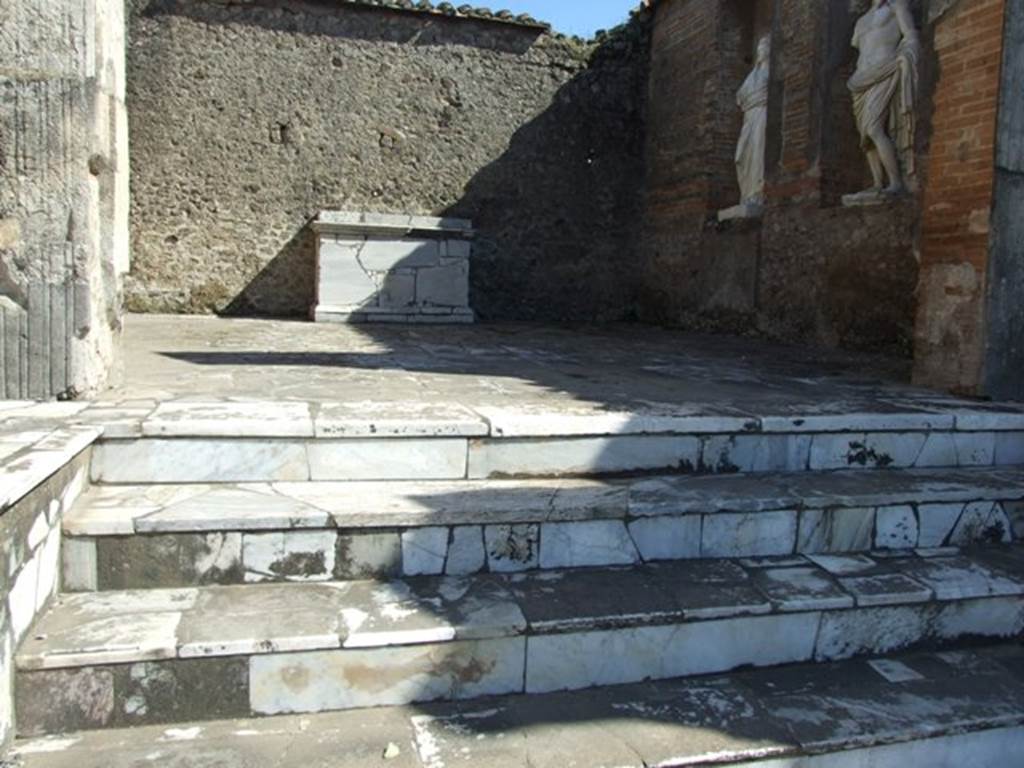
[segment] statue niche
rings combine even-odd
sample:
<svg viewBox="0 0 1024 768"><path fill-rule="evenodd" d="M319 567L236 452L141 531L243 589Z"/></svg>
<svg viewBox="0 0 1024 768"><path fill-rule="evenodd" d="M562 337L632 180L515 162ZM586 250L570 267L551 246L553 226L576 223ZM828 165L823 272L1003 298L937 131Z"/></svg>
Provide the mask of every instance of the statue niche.
<svg viewBox="0 0 1024 768"><path fill-rule="evenodd" d="M718 217L720 221L738 218L757 218L763 213L765 177L765 152L771 45L770 36L765 36L758 43L755 65L737 93L737 103L744 114L743 126L737 146L735 158L737 177L741 193L740 205L720 211Z"/></svg>
<svg viewBox="0 0 1024 768"><path fill-rule="evenodd" d="M907 191L906 178L914 174L914 146L920 41L907 0L872 0L871 9L857 21L852 43L859 51L857 69L847 84L853 98L855 119L873 179L873 188L842 198L845 205L877 204Z"/></svg>

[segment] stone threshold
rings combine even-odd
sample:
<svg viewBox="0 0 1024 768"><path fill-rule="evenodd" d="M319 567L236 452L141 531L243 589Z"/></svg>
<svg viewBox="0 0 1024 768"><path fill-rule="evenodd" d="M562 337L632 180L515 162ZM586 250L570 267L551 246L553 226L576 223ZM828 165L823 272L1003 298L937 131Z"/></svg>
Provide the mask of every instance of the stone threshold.
<svg viewBox="0 0 1024 768"><path fill-rule="evenodd" d="M34 627L15 658L22 673L180 660L246 657L270 687L262 689L269 698L253 711L269 714L291 705L275 704L282 675L308 660L312 679L350 663L413 665L439 666L449 676L499 651L467 689L483 696L490 683L522 689L525 653L526 690L535 692L722 671L744 665L824 661L967 636L1012 637L1024 632L1024 546L957 551L944 550L863 555L744 559L457 578L422 578L380 582L256 585L62 595ZM379 700L370 681L355 706L379 704L409 687L396 678L393 689Z"/></svg>
<svg viewBox="0 0 1024 768"><path fill-rule="evenodd" d="M187 722L173 728L155 726L72 733L17 742L9 757L24 768L131 768L144 764L164 764L187 768L204 768L214 763L225 768L272 768L295 764L354 768L380 764L404 768L476 765L492 768L563 768L568 765L648 768L652 766L721 765L756 768L896 768L900 766L1005 765L1024 750L1024 649L1015 644L941 653L932 652L743 672L694 680L668 680L568 693L496 697L470 703L443 703L313 715Z"/></svg>

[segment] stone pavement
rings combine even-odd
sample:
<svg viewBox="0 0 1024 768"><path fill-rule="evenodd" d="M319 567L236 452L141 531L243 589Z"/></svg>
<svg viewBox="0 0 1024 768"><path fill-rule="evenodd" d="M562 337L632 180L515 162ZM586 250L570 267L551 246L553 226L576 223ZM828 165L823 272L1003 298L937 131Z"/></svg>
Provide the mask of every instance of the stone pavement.
<svg viewBox="0 0 1024 768"><path fill-rule="evenodd" d="M613 687L587 691L313 715L223 721L74 734L19 742L6 764L14 768L137 768L150 765L178 768L368 768L454 768L461 765L494 768L641 768L713 764L762 768L856 768L1011 766L1024 751L1024 649L1015 644L970 650L744 672L720 676Z"/></svg>
<svg viewBox="0 0 1024 768"><path fill-rule="evenodd" d="M773 345L758 340L684 333L630 325L574 329L518 324L464 327L323 326L305 322L203 317L135 315L126 320L126 377L121 387L103 396L102 400L168 400L198 396L311 401L457 403L467 406L534 406L549 414L561 410L645 410L656 404L710 408L716 413L805 411L811 405L843 412L890 399L926 404L951 403L950 399L904 385L909 362L839 352Z"/></svg>

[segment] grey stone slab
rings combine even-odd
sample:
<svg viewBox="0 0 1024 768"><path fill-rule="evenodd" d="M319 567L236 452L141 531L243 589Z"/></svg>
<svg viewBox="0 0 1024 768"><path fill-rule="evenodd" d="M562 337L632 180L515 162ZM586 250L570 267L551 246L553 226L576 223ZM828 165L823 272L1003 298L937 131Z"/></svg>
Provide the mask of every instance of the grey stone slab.
<svg viewBox="0 0 1024 768"><path fill-rule="evenodd" d="M813 554L807 556L807 559L831 574L838 576L861 575L875 573L885 569L880 564L864 554L834 555Z"/></svg>
<svg viewBox="0 0 1024 768"><path fill-rule="evenodd" d="M836 553L865 551L872 548L872 538L876 523L876 513L874 508L849 507L829 509L804 509L800 513L797 547L797 551L803 553Z"/></svg>
<svg viewBox="0 0 1024 768"><path fill-rule="evenodd" d="M895 550L912 549L918 546L919 534L919 525L916 512L911 506L905 505L881 507L876 511L875 547L879 549L891 549Z"/></svg>
<svg viewBox="0 0 1024 768"><path fill-rule="evenodd" d="M698 515L685 515L676 517L665 516L643 518L631 521L628 525L628 532L642 560L649 562L663 560L691 559L700 557L701 545L702 517Z"/></svg>
<svg viewBox="0 0 1024 768"><path fill-rule="evenodd" d="M752 575L753 584L767 597L779 611L807 611L840 609L854 607L854 598L845 591L825 572L816 568L786 568L760 569Z"/></svg>

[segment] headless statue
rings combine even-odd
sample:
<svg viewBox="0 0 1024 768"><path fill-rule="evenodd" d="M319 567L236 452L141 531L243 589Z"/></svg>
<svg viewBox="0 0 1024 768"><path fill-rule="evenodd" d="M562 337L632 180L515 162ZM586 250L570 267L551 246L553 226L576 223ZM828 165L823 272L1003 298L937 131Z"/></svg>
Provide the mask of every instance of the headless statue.
<svg viewBox="0 0 1024 768"><path fill-rule="evenodd" d="M765 171L765 149L771 44L770 37L766 36L758 44L755 66L737 92L736 101L745 116L735 155L736 170L741 194L741 205L720 212L719 220L760 216L764 201Z"/></svg>
<svg viewBox="0 0 1024 768"><path fill-rule="evenodd" d="M860 52L857 69L847 85L853 96L855 118L873 178L873 188L862 193L845 197L844 202L855 204L870 198L901 194L906 191L905 174L913 174L914 138L916 121L915 108L918 79L919 38L907 0L872 0L871 9L857 22L852 43Z"/></svg>

